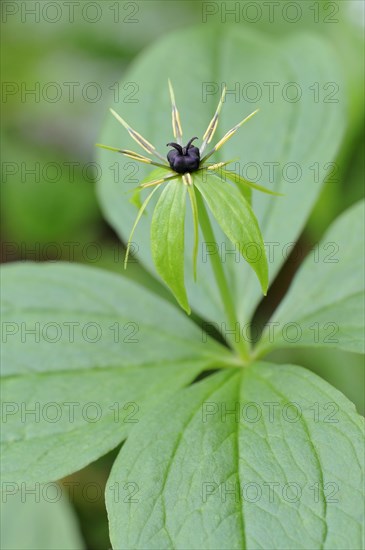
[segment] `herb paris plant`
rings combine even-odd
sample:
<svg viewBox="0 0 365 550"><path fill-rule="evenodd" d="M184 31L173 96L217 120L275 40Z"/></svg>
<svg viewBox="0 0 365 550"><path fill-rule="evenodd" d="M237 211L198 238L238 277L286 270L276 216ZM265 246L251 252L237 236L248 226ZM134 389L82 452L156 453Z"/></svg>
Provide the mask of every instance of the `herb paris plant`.
<svg viewBox="0 0 365 550"><path fill-rule="evenodd" d="M198 228L199 211L203 220L203 231L209 231L209 221L204 212L204 205L196 196L196 189L200 192L223 231L234 245L238 245L242 254L251 265L259 278L263 292L266 294L268 282L268 269L265 248L256 218L244 194L236 191L226 182L227 178L237 185L239 190L246 186L274 195L279 195L245 179L238 174L222 169L233 161L209 164L208 159L224 145L237 131L246 122L258 112L257 109L227 132L210 151L203 155L207 146L213 139L218 123L219 115L226 96L226 86L224 86L216 111L203 136L202 144L199 149L191 144L197 137L192 137L184 148L182 144L182 129L179 112L176 105L174 90L169 79L169 88L172 107L172 126L174 136L178 143L171 142L166 145L174 147L167 155L168 163L154 146L132 128L111 108L112 114L127 130L132 138L148 153L157 157L160 163L132 151L98 144L99 147L118 152L139 162L153 165L166 171L163 176L146 181L140 185L140 189L155 187L142 204L128 240L125 262L126 266L133 236L138 223L154 193L163 183L168 182L168 188L163 192L155 210L151 230L153 255L156 267L159 273L171 289L182 307L190 313L184 282L184 225L186 192L188 192L193 214L195 240L193 250L194 277L196 278L196 265L199 235ZM247 245L256 246L259 251L259 260L253 261L247 253ZM229 210L221 211L223 203ZM215 178L209 176L213 173Z"/></svg>

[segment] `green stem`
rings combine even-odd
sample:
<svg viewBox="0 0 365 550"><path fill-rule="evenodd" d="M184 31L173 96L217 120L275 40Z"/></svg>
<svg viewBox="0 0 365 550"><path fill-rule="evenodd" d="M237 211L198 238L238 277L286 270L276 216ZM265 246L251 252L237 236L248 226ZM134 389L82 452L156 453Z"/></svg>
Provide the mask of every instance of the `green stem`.
<svg viewBox="0 0 365 550"><path fill-rule="evenodd" d="M218 253L209 255L215 278L222 300L229 325L229 329L234 332L229 335L231 344L245 364L250 361L250 354L246 341L242 339L240 329L238 329L239 341L237 342L235 337L237 324L239 324L233 299L229 287L221 260L220 255ZM197 192L196 196L198 204L199 214L199 222L206 242L216 242L212 226L203 200L199 192Z"/></svg>

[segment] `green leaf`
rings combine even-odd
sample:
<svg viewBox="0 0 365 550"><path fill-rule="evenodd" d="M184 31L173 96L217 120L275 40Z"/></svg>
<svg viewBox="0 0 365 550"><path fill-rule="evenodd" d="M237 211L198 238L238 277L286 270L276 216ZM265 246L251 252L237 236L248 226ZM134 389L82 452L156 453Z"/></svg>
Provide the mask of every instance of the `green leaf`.
<svg viewBox="0 0 365 550"><path fill-rule="evenodd" d="M78 528L77 519L71 507L63 494L65 488L60 485L49 486L29 485L3 482L2 487L1 528L1 548L8 550L29 550L30 548L40 550L83 550L85 546Z"/></svg>
<svg viewBox="0 0 365 550"><path fill-rule="evenodd" d="M186 140L196 135L201 139L215 111L224 83L228 91L220 115L219 125L212 145L247 114L259 106L260 113L239 130L211 160L217 162L232 158L240 158L240 176L284 194L280 200L258 192L253 192L253 208L265 240L274 252L270 260L270 281L274 278L285 259L285 245L297 239L319 195L329 162L333 161L340 145L346 123L346 97L336 56L324 37L295 33L274 40L249 28L243 32L241 26L227 24L220 27L205 25L182 29L162 38L138 57L124 77L121 86L128 82L139 82L141 93L137 104L114 105L115 109L158 149L167 152L166 143L172 139L170 102L167 79L172 80ZM185 282L191 308L204 318L221 323L225 320L224 307L216 290L215 281L205 249L198 256L198 286L194 281L191 254L186 254ZM121 194L121 182L115 183L110 175L111 153L100 150L98 158L102 168L102 177L98 184L98 192L105 216L123 240L127 239L135 217L135 210ZM244 260L227 254L225 266L241 321L248 321L262 295L254 274ZM100 141L130 148L134 142L109 114ZM151 272L156 273L150 250L150 222L147 216L141 220L139 228L139 259ZM186 250L192 250L194 245L193 219L188 208L186 216ZM322 93L329 81L335 83L339 91L334 95L335 103L324 102ZM215 235L222 247L232 247L221 231ZM141 179L150 172L148 167L139 165L137 177ZM184 55L175 56L173 64L167 52L183 51ZM321 101L315 101L316 85L321 92ZM113 157L121 163L121 172L126 162L119 156ZM152 212L156 202L151 201L147 211ZM257 95L248 105L245 99ZM129 188L130 184L124 182L122 187ZM300 99L294 101L297 91Z"/></svg>
<svg viewBox="0 0 365 550"><path fill-rule="evenodd" d="M140 424L122 449L113 467L106 491L111 539L114 548L159 549L180 548L189 549L275 549L280 548L323 549L362 548L363 498L363 431L362 422L354 407L343 395L312 373L296 366L258 363L248 368L218 373L180 392ZM128 482L135 489L133 498L121 490L117 499L113 487L125 488Z"/></svg>
<svg viewBox="0 0 365 550"><path fill-rule="evenodd" d="M225 234L254 270L260 282L264 294L266 294L268 283L268 267L263 239L255 216L250 206L243 196L238 190L214 175L205 174L203 177L198 173L194 175L194 183L208 205L215 219Z"/></svg>
<svg viewBox="0 0 365 550"><path fill-rule="evenodd" d="M191 207L192 211L194 232L194 236L193 259L193 267L194 279L196 282L197 276L197 262L199 243L199 215L196 196L195 189L193 185L188 186L188 190Z"/></svg>
<svg viewBox="0 0 365 550"><path fill-rule="evenodd" d="M363 252L365 248L364 235L364 202L361 201L342 214L331 226L319 244L314 247L299 270L285 298L270 322L259 348L266 351L275 347L293 347L314 346L331 347L364 354L365 315L364 308L364 291L365 271Z"/></svg>
<svg viewBox="0 0 365 550"><path fill-rule="evenodd" d="M204 369L215 364L219 356L229 362L229 350L202 336L202 331L175 308L128 280L101 270L67 264L26 264L10 264L2 269L2 380L4 412L1 431L3 480L52 481L81 468L118 445L152 405L191 381Z"/></svg>
<svg viewBox="0 0 365 550"><path fill-rule="evenodd" d="M218 356L230 357L229 350L208 338L207 343L202 342L201 330L174 307L125 278L99 269L65 263L47 264L28 263L8 264L2 268L2 327L5 332L3 339L2 376L8 376L31 372L38 373L82 369L112 367L120 368L179 362L197 358L211 360ZM156 310L161 317L156 320ZM54 326L46 324L54 322Z"/></svg>
<svg viewBox="0 0 365 550"><path fill-rule="evenodd" d="M184 283L184 242L186 198L186 186L180 179L167 183L163 191L160 196L154 211L151 226L151 239L152 255L157 271L165 282L173 292L178 302L185 311L190 315L190 309Z"/></svg>
<svg viewBox="0 0 365 550"><path fill-rule="evenodd" d="M1 439L2 459L2 479L8 481L47 482L56 480L82 468L119 445L148 411L152 405L156 405L170 393L192 381L204 367L204 362L193 361L128 368L111 367L82 369L62 373L49 371L41 374L25 374L3 378L3 419Z"/></svg>

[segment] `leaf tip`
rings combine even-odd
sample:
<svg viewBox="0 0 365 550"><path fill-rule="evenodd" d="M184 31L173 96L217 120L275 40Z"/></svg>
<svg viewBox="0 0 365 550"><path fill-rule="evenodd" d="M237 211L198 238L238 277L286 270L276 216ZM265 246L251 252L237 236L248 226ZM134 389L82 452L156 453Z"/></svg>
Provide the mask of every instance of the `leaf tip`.
<svg viewBox="0 0 365 550"><path fill-rule="evenodd" d="M185 288L184 291L184 295L177 295L175 291L170 287L170 289L174 295L176 297L175 298L182 309L190 316L191 314L191 310L186 293Z"/></svg>
<svg viewBox="0 0 365 550"><path fill-rule="evenodd" d="M189 305L188 304L182 308L184 309L184 310L187 314L188 315L190 316L191 314L191 309Z"/></svg>
<svg viewBox="0 0 365 550"><path fill-rule="evenodd" d="M263 294L265 297L267 296L269 283L268 277L268 273L267 273L264 280L262 281L261 282L261 286Z"/></svg>

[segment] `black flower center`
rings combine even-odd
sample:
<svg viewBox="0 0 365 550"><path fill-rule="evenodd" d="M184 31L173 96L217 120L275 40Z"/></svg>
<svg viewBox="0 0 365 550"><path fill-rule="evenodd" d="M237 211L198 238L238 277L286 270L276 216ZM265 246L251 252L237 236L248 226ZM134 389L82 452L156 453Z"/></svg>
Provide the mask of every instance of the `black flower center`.
<svg viewBox="0 0 365 550"><path fill-rule="evenodd" d="M167 155L167 158L171 167L175 172L183 174L189 172L189 173L198 170L200 162L200 153L198 148L192 145L192 142L198 137L193 137L188 143L185 147L173 142L168 143L167 146L171 146L175 149L170 150Z"/></svg>

